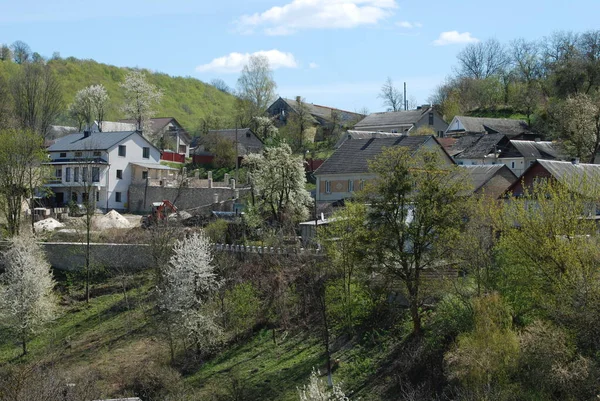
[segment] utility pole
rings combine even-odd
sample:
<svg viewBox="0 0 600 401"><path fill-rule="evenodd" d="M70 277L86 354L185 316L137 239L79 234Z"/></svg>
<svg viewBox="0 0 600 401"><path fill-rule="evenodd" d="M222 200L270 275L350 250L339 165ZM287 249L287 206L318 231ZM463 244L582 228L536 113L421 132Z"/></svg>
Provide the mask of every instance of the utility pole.
<svg viewBox="0 0 600 401"><path fill-rule="evenodd" d="M404 82L404 109L405 111L408 110L407 92L406 82Z"/></svg>
<svg viewBox="0 0 600 401"><path fill-rule="evenodd" d="M235 122L235 135L236 139L235 143L236 155L236 165L235 178L236 186L239 181L238 171L239 167L239 162L238 133L238 120L236 117Z"/></svg>

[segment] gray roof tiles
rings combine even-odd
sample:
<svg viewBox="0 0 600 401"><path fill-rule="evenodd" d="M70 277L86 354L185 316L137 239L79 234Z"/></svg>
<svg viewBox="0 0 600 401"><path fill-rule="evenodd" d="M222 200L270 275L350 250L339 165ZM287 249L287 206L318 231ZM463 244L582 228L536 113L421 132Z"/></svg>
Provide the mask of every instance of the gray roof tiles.
<svg viewBox="0 0 600 401"><path fill-rule="evenodd" d="M559 151L553 143L548 141L531 141L515 140L511 140L510 143L517 151L521 155L526 158L547 159L556 159L560 157Z"/></svg>
<svg viewBox="0 0 600 401"><path fill-rule="evenodd" d="M495 153L499 155L503 147L507 142L506 136L503 134L496 133L494 134L487 134L475 136L468 136L459 139L453 147L454 150L458 150L458 146L465 146L464 150L457 154L455 152L455 157L461 159L479 159ZM466 138L462 141L460 140Z"/></svg>
<svg viewBox="0 0 600 401"><path fill-rule="evenodd" d="M473 186L473 192L478 191L482 187L498 173L503 169L506 169L507 172L514 177L515 181L517 178L515 174L504 164L498 164L494 165L471 165L461 166L461 168L464 168L467 173L470 180Z"/></svg>
<svg viewBox="0 0 600 401"><path fill-rule="evenodd" d="M67 135L61 138L48 148L47 150L51 152L62 151L84 151L107 150L121 142L130 136L136 133L135 131L124 131L122 132L92 132L87 137L82 133L76 133Z"/></svg>
<svg viewBox="0 0 600 401"><path fill-rule="evenodd" d="M400 146L406 146L413 153L433 137L429 136L401 136L392 138L378 138L349 140L343 143L341 147L336 150L329 159L328 159L316 170L315 174L319 175L324 174L343 174L368 173L368 162L380 154L385 147Z"/></svg>
<svg viewBox="0 0 600 401"><path fill-rule="evenodd" d="M313 116L320 118L327 121L331 121L332 117L332 112L338 112L340 120L343 123L359 119L363 117L361 114L339 109L334 108L326 106L316 105L311 103L303 102L303 105L307 108L309 113ZM290 107L295 110L298 105L296 100L282 98L288 105Z"/></svg>
<svg viewBox="0 0 600 401"><path fill-rule="evenodd" d="M510 137L512 137L529 132L528 127L525 121L521 120L501 118L467 117L469 116L455 116L455 119L459 119L466 132L473 133L483 133L492 131L505 134Z"/></svg>
<svg viewBox="0 0 600 401"><path fill-rule="evenodd" d="M377 126L390 126L403 125L409 127L417 123L421 119L423 115L429 112L432 108L423 108L418 110L414 110L390 112L386 112L374 113L369 115L355 125L356 130L362 127Z"/></svg>

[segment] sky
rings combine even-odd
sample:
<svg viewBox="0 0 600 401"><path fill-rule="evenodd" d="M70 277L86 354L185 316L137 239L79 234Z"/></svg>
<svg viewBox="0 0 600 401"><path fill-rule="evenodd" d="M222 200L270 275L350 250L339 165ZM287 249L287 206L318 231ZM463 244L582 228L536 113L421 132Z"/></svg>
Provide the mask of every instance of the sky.
<svg viewBox="0 0 600 401"><path fill-rule="evenodd" d="M306 102L353 111L367 109L371 112L384 111L385 107L377 95L388 76L399 89L406 81L408 98L419 104L425 104L435 89L453 70L458 52L470 43L495 38L505 44L516 38L538 39L560 30L580 32L600 28L600 0L505 0L501 1L471 0L438 1L366 0L230 0L211 1L189 0L112 0L94 1L72 0L0 0L0 43L25 42L35 51L47 57L58 51L62 57L76 57L124 67L141 67L175 76L189 76L208 82L218 77L234 88L243 66L251 54L260 53L268 57L274 72L278 95L289 98L304 97Z"/></svg>

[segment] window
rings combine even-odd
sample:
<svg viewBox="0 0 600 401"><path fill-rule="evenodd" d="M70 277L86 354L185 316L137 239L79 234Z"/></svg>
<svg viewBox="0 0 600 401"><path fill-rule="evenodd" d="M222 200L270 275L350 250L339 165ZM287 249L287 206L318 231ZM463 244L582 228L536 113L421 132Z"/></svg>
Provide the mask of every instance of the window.
<svg viewBox="0 0 600 401"><path fill-rule="evenodd" d="M82 157L82 152L78 151L79 152L74 152L74 157L78 158L81 157Z"/></svg>
<svg viewBox="0 0 600 401"><path fill-rule="evenodd" d="M126 155L126 146L124 145L119 145L118 150L118 156L125 157Z"/></svg>
<svg viewBox="0 0 600 401"><path fill-rule="evenodd" d="M92 182L99 182L100 174L100 168L98 167L92 167Z"/></svg>
<svg viewBox="0 0 600 401"><path fill-rule="evenodd" d="M325 181L325 192L327 193L331 193L330 181Z"/></svg>
<svg viewBox="0 0 600 401"><path fill-rule="evenodd" d="M348 180L348 192L354 192L354 181L352 180Z"/></svg>
<svg viewBox="0 0 600 401"><path fill-rule="evenodd" d="M66 167L65 170L65 180L66 182L70 182L71 180L71 167Z"/></svg>
<svg viewBox="0 0 600 401"><path fill-rule="evenodd" d="M59 156L61 158L65 158L67 157L67 153L65 152L61 152Z"/></svg>
<svg viewBox="0 0 600 401"><path fill-rule="evenodd" d="M96 202L99 202L100 200L100 195L99 197L100 192L98 191L95 192L96 196Z"/></svg>
<svg viewBox="0 0 600 401"><path fill-rule="evenodd" d="M529 164L529 166L533 165L535 161L530 161Z"/></svg>
<svg viewBox="0 0 600 401"><path fill-rule="evenodd" d="M513 160L511 163L511 168L514 169L515 167L515 163Z"/></svg>
<svg viewBox="0 0 600 401"><path fill-rule="evenodd" d="M83 204L87 203L89 198L89 194L85 192L83 193L82 194L82 202Z"/></svg>
<svg viewBox="0 0 600 401"><path fill-rule="evenodd" d="M56 168L55 171L55 177L57 180L61 180L62 176L62 168Z"/></svg>
<svg viewBox="0 0 600 401"><path fill-rule="evenodd" d="M463 165L463 161L457 161L458 166L459 165Z"/></svg>
<svg viewBox="0 0 600 401"><path fill-rule="evenodd" d="M429 125L434 125L434 114L433 112L429 112Z"/></svg>
<svg viewBox="0 0 600 401"><path fill-rule="evenodd" d="M359 189L359 190L363 190L364 188L365 180L360 180Z"/></svg>
<svg viewBox="0 0 600 401"><path fill-rule="evenodd" d="M88 175L88 167L83 167L82 170L82 180L83 182L87 182L89 178Z"/></svg>
<svg viewBox="0 0 600 401"><path fill-rule="evenodd" d="M116 170L116 178L118 179L122 179L123 177L123 171L121 170Z"/></svg>
<svg viewBox="0 0 600 401"><path fill-rule="evenodd" d="M79 167L75 167L74 170L74 182L79 182L79 171L80 171Z"/></svg>
<svg viewBox="0 0 600 401"><path fill-rule="evenodd" d="M99 151L94 151L93 154L94 157L99 157L101 156L101 152Z"/></svg>
<svg viewBox="0 0 600 401"><path fill-rule="evenodd" d="M115 192L115 200L116 202L120 203L122 202L121 193L122 192Z"/></svg>
<svg viewBox="0 0 600 401"><path fill-rule="evenodd" d="M444 136L444 131L438 131L438 136L439 138L443 138Z"/></svg>
<svg viewBox="0 0 600 401"><path fill-rule="evenodd" d="M142 171L142 179L147 179L148 177L148 171Z"/></svg>
<svg viewBox="0 0 600 401"><path fill-rule="evenodd" d="M143 147L143 158L148 159L150 156L150 148L148 147Z"/></svg>
<svg viewBox="0 0 600 401"><path fill-rule="evenodd" d="M250 131L246 132L246 137L249 138L251 137L251 133L249 132Z"/></svg>

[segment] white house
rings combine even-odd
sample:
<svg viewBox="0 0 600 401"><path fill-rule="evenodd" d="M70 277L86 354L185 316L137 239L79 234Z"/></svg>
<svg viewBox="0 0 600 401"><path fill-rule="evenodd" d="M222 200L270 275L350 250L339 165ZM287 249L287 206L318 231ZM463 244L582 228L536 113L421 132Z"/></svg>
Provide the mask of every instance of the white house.
<svg viewBox="0 0 600 401"><path fill-rule="evenodd" d="M85 202L88 196L94 196L97 208L109 210L113 209L124 210L128 209L128 189L133 180L166 176L173 173L174 169L160 164L160 151L137 131L126 131L122 132L87 132L70 134L60 139L48 148L50 164L54 170L53 179L46 184L54 194L50 201L55 206L63 206L71 202L78 204Z"/></svg>

